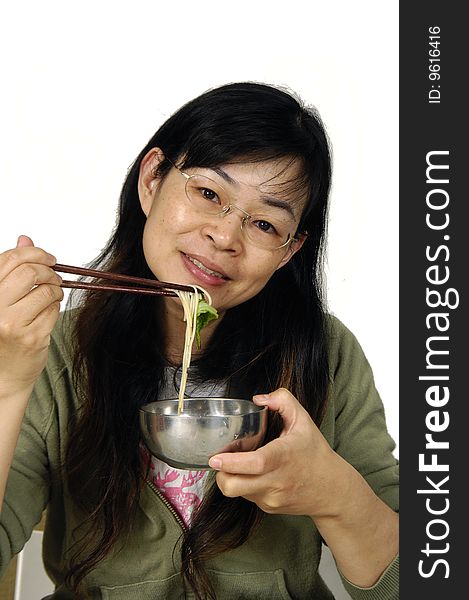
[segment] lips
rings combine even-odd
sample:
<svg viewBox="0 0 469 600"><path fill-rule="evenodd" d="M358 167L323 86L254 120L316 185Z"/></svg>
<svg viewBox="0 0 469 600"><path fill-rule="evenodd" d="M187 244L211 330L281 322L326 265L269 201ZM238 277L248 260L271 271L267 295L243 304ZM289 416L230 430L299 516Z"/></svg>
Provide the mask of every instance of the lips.
<svg viewBox="0 0 469 600"><path fill-rule="evenodd" d="M199 261L195 259L188 256L187 258L194 264L199 268L208 274L211 275L218 277L223 280L224 276L220 273L207 268Z"/></svg>
<svg viewBox="0 0 469 600"><path fill-rule="evenodd" d="M191 273L194 276L200 281L206 284L213 285L219 285L225 283L229 278L225 272L219 266L208 259L199 255L190 254L192 255L181 252L182 259L186 267Z"/></svg>

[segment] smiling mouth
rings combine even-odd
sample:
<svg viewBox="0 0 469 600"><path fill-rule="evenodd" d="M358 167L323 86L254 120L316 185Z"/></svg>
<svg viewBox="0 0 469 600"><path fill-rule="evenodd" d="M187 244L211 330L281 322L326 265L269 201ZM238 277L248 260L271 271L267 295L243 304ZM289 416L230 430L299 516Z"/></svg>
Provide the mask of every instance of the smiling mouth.
<svg viewBox="0 0 469 600"><path fill-rule="evenodd" d="M218 278L222 280L227 280L228 278L222 274L207 267L202 263L196 259L186 254L185 253L186 258L202 271L207 274Z"/></svg>

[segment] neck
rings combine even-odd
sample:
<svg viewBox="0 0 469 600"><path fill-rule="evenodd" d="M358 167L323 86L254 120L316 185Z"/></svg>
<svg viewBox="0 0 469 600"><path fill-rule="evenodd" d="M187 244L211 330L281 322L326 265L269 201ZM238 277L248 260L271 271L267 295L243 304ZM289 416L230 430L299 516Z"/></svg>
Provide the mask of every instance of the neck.
<svg viewBox="0 0 469 600"><path fill-rule="evenodd" d="M166 346L165 350L167 359L173 364L180 364L182 360L185 342L186 324L184 320L184 311L179 301L172 298L164 298L163 316L165 331L165 338ZM215 330L221 320L222 316L221 314L218 319L210 322L207 326L202 329L200 333L201 343L201 348L198 349L195 340L192 349L192 358L196 358L202 354Z"/></svg>

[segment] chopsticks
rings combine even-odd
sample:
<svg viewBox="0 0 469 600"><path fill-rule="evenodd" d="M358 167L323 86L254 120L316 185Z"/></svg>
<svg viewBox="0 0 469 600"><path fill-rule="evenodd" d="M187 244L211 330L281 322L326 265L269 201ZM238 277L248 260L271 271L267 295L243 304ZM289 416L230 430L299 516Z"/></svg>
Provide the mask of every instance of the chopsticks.
<svg viewBox="0 0 469 600"><path fill-rule="evenodd" d="M118 284L106 284L90 282L63 280L61 287L68 288L103 291L114 291L152 295L156 295L177 296L173 290L177 290L193 292L194 288L189 286L161 281L105 272L97 270L60 264L50 267L57 272L79 275L114 281ZM124 285L127 284L137 284L135 285Z"/></svg>

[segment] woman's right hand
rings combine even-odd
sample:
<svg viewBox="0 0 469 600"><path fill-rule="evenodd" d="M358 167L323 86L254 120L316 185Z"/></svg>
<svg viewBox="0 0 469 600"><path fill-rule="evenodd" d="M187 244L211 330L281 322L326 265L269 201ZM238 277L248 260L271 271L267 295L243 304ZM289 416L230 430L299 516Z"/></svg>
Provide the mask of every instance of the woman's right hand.
<svg viewBox="0 0 469 600"><path fill-rule="evenodd" d="M0 398L30 390L46 365L51 332L58 318L63 291L60 285L62 280L50 267L56 263L55 257L34 246L32 240L26 236L19 236L16 248L0 253Z"/></svg>

